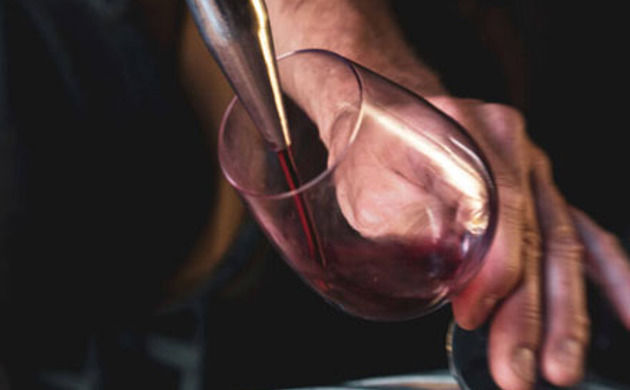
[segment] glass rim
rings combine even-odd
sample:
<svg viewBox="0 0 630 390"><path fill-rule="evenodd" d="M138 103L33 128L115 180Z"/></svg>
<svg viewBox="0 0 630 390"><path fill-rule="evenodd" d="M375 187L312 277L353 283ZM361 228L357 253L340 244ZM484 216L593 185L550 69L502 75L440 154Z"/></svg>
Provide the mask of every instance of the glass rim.
<svg viewBox="0 0 630 390"><path fill-rule="evenodd" d="M358 86L359 102L358 100L359 111L351 132L349 139L342 152L338 154L333 163L327 166L324 170L295 189L271 194L255 191L242 186L228 173L219 159L219 165L222 172L227 181L240 193L249 197L256 198L262 198L270 200L284 200L305 192L318 184L331 175L342 161L354 144L357 137L363 121L365 108L364 99L364 81L356 64L351 60L329 50L313 48L309 48L290 51L277 56L277 62L293 57L304 54L322 54L336 59L346 64L355 77ZM217 149L218 155L221 156L220 150L224 147L223 136L226 130L227 121L239 100L238 96L234 96L225 110L220 124L219 131Z"/></svg>

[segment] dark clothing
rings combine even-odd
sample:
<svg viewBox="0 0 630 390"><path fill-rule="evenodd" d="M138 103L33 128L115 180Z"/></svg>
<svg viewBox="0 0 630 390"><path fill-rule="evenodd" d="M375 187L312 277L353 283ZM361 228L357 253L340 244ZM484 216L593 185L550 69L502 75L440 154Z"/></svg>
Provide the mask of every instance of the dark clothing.
<svg viewBox="0 0 630 390"><path fill-rule="evenodd" d="M43 350L42 361L58 362L53 350L79 347L74 343L99 326L146 315L162 298L162 285L188 255L208 217L213 193L214 159L205 147L206 143L178 86L174 61L158 51L142 28L140 17L128 1L86 0L1 0L0 5L0 162L0 267L2 310L3 352L12 363L34 365Z"/></svg>
<svg viewBox="0 0 630 390"><path fill-rule="evenodd" d="M21 314L24 307L36 307L43 310L34 320L63 326L67 318L89 322L154 304L161 299L160 290L165 280L187 256L207 218L212 200L213 160L178 86L174 63L164 60L141 29L132 8L124 1L46 0L2 0L3 37L3 100L2 148L7 151L2 169L4 195L9 198L2 215L3 233L2 262L8 270L9 283L2 286L12 302L12 309L21 315L35 315L33 310ZM85 302L92 302L78 313L76 308Z"/></svg>

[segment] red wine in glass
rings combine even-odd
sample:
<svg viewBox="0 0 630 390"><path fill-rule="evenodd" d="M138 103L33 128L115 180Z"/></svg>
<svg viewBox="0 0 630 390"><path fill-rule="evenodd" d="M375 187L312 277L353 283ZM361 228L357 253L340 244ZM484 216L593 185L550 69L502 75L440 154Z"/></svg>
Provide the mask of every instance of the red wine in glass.
<svg viewBox="0 0 630 390"><path fill-rule="evenodd" d="M280 77L283 81L291 142L290 147L282 150L271 150L241 103L235 100L225 114L219 138L219 156L223 172L242 197L268 237L291 268L325 299L349 313L366 319L385 320L402 320L420 316L441 306L452 293L464 287L480 268L493 236L496 223L496 190L491 173L480 150L463 128L424 99L378 75L335 54L319 50L306 50L288 55L278 62ZM423 195L410 214L383 212L387 204L355 203L351 190L379 191L383 166L365 165L365 151L385 161L389 173L400 173L400 163L421 161L408 178ZM393 226L400 223L426 230L397 233L388 229L375 234L365 231L352 219L353 207L367 207ZM358 176L366 180L353 182Z"/></svg>
<svg viewBox="0 0 630 390"><path fill-rule="evenodd" d="M317 234L312 221L311 211L306 203L302 193L296 193L293 198L302 230L308 247L308 252L311 259L323 266L325 259L322 254ZM297 169L290 146L276 152L281 168L290 191L296 191L301 185Z"/></svg>
<svg viewBox="0 0 630 390"><path fill-rule="evenodd" d="M340 306L344 311L366 318L381 320L411 318L424 308L437 307L436 301L442 300L449 291L448 287L462 270L464 252L457 245L429 242L403 242L394 238L387 238L376 241L360 240L329 239L323 247L320 242L313 218L312 210L301 191L291 195L304 238L308 257L291 259L293 265L313 288L334 304ZM301 187L301 179L290 147L276 152L288 189L294 191ZM313 147L324 147L316 140L311 140Z"/></svg>

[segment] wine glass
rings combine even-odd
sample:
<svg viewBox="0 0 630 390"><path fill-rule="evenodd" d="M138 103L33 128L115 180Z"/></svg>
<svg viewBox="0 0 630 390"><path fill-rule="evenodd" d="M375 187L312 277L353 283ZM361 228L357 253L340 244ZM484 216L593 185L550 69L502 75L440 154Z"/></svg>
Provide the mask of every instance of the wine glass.
<svg viewBox="0 0 630 390"><path fill-rule="evenodd" d="M290 132L291 145L283 150L271 150L237 97L229 105L222 122L218 144L219 160L223 173L242 198L270 240L293 270L326 300L346 312L366 319L388 321L409 319L423 315L441 306L477 273L494 234L497 216L497 194L492 174L484 157L474 141L460 125L421 97L366 68L330 51L310 49L293 52L280 57L277 63Z"/></svg>

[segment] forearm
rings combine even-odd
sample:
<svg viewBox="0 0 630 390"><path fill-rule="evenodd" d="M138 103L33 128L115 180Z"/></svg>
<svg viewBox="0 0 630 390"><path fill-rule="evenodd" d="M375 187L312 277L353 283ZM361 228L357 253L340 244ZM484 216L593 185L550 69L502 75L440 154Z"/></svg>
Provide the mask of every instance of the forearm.
<svg viewBox="0 0 630 390"><path fill-rule="evenodd" d="M425 96L437 95L446 93L436 73L418 59L409 45L405 40L387 1L379 0L266 0L267 7L273 32L275 48L278 54L305 48L321 48L336 52L357 62Z"/></svg>

